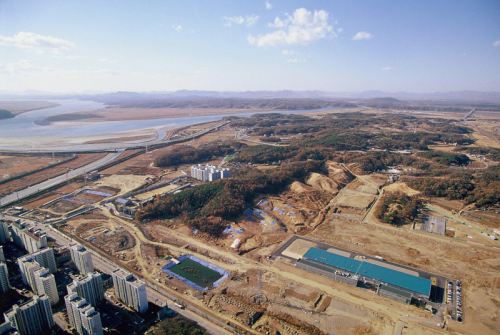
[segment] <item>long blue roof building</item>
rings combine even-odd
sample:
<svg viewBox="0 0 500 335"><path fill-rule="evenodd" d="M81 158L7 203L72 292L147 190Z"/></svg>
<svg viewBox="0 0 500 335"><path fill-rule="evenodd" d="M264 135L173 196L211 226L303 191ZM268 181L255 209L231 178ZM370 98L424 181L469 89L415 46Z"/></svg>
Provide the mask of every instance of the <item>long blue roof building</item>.
<svg viewBox="0 0 500 335"><path fill-rule="evenodd" d="M375 279L381 283L387 284L410 291L425 297L429 297L431 288L431 281L427 279L419 277L395 270L374 264L346 257L316 248L312 247L303 255L303 258L311 260L342 270L364 277Z"/></svg>

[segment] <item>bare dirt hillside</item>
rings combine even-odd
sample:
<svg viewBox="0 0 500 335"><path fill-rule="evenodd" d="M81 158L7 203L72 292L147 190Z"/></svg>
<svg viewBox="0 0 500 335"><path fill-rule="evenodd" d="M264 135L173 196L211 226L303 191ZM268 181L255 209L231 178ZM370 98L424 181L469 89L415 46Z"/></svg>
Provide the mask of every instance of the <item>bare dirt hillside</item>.
<svg viewBox="0 0 500 335"><path fill-rule="evenodd" d="M338 183L326 176L318 173L311 173L306 181L306 183L316 189L329 192L335 194L338 192L341 187Z"/></svg>

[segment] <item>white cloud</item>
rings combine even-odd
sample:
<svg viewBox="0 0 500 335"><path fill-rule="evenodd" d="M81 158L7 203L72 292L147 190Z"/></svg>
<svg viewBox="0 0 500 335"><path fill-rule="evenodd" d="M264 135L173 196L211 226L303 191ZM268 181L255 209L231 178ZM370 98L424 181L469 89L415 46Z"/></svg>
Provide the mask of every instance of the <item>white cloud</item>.
<svg viewBox="0 0 500 335"><path fill-rule="evenodd" d="M290 63L304 63L307 61L303 59L292 58L294 59L288 59L287 62Z"/></svg>
<svg viewBox="0 0 500 335"><path fill-rule="evenodd" d="M494 42L493 45L495 47L500 47L500 40L498 40Z"/></svg>
<svg viewBox="0 0 500 335"><path fill-rule="evenodd" d="M66 49L70 48L74 46L74 44L68 41L59 38L48 36L44 36L33 33L24 32L20 32L12 37L0 36L0 44L9 46L13 46L25 48L30 48L61 49Z"/></svg>
<svg viewBox="0 0 500 335"><path fill-rule="evenodd" d="M265 48L284 44L291 45L307 45L323 38L337 36L332 26L328 22L328 12L322 10L311 12L304 8L296 9L293 15L286 14L287 19L283 20L276 16L274 23L268 25L269 27L282 28L271 33L255 37L251 36L247 37L250 44Z"/></svg>
<svg viewBox="0 0 500 335"><path fill-rule="evenodd" d="M360 40L373 38L374 36L367 32L361 31L362 32L358 32L352 39L353 40Z"/></svg>
<svg viewBox="0 0 500 335"><path fill-rule="evenodd" d="M265 6L267 7L265 8L269 10L273 8L271 7L273 7L271 3L270 4L268 0L266 0Z"/></svg>
<svg viewBox="0 0 500 335"><path fill-rule="evenodd" d="M343 28L338 28L337 30L337 34L338 32L339 34L343 32Z"/></svg>
<svg viewBox="0 0 500 335"><path fill-rule="evenodd" d="M384 71L391 71L396 69L393 67L385 67L381 69Z"/></svg>
<svg viewBox="0 0 500 335"><path fill-rule="evenodd" d="M290 56L294 54L295 52L292 50L283 50L282 53L283 55L287 55Z"/></svg>
<svg viewBox="0 0 500 335"><path fill-rule="evenodd" d="M245 20L244 19L242 16L235 16L233 17L223 17L226 21L225 26L230 27L233 23L236 24L243 24Z"/></svg>
<svg viewBox="0 0 500 335"><path fill-rule="evenodd" d="M46 67L39 67L33 66L30 60L21 60L15 63L10 63L6 65L0 67L0 73L8 75L23 75L28 74L46 72L50 72L54 70Z"/></svg>
<svg viewBox="0 0 500 335"><path fill-rule="evenodd" d="M101 58L100 60L99 58L99 62L106 63L115 64L119 62L116 60L109 60L105 58Z"/></svg>
<svg viewBox="0 0 500 335"><path fill-rule="evenodd" d="M268 27L281 28L282 28L287 24L278 17L276 17L274 23L270 23L269 22Z"/></svg>
<svg viewBox="0 0 500 335"><path fill-rule="evenodd" d="M172 28L177 31L178 31L178 32L182 30L182 26L180 25L173 25Z"/></svg>
<svg viewBox="0 0 500 335"><path fill-rule="evenodd" d="M248 16L246 18L246 26L248 27L252 26L258 21L259 17L260 16L256 15L252 14L254 15Z"/></svg>
<svg viewBox="0 0 500 335"><path fill-rule="evenodd" d="M233 25L231 24L236 24L240 25L244 24L248 27L252 26L258 21L259 17L258 15L253 14L249 16L247 15L245 19L241 16L228 17L224 17L222 18L226 20L225 26L230 27Z"/></svg>

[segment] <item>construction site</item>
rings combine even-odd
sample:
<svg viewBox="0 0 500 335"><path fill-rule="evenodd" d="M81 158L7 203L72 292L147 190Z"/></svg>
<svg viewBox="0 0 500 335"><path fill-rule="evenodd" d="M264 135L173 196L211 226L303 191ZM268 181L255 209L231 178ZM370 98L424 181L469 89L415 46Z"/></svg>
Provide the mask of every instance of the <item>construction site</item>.
<svg viewBox="0 0 500 335"><path fill-rule="evenodd" d="M493 234L494 226L487 227L475 212L458 213L450 203L432 203L422 211L423 220L401 227L386 225L372 214L382 193L396 190L411 195L420 193L401 182L387 183L388 175L383 173L362 174L356 165L325 161L326 171L310 173L304 181L294 181L283 193L266 195L254 203L249 203L237 218L225 224L225 231L218 238L191 228L179 217L140 221L123 211L116 200L121 198L134 203L138 208L203 183L189 177L190 163L163 168L153 166L155 158L171 150L167 147L149 151L124 151L123 156L133 157L101 169L94 181L83 177L69 179L58 188L19 203L22 218L55 223L54 227L140 277L156 283L189 305L210 312L242 333L255 334L391 334L397 325L404 324L403 334L433 334L437 332L495 334L498 327L499 290L497 242L481 233ZM456 286L457 280L462 280L464 297L463 316L459 322L455 305L444 298L448 282ZM235 132L227 126L190 141L189 145L196 147L214 140L232 138ZM8 192L27 183L30 176L1 185L0 191ZM206 163L230 167L237 174L237 169L221 156ZM67 163L76 168L80 159L94 159L103 154L84 155ZM181 130L192 135L203 127L197 126ZM270 168L265 164L253 164L263 170ZM46 169L44 174L56 174L60 172ZM498 219L497 213L481 213ZM446 329L436 328L437 324L446 324ZM45 156L39 164L47 164Z"/></svg>

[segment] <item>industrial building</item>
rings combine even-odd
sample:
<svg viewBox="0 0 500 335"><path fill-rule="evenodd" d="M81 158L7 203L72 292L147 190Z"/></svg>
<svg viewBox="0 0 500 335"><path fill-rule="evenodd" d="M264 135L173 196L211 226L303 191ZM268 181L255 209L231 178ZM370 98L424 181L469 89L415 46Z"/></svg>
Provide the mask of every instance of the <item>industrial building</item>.
<svg viewBox="0 0 500 335"><path fill-rule="evenodd" d="M99 305L104 299L104 289L101 277L101 274L97 272L92 272L94 273L89 273L84 277L79 278L71 283L67 287L68 294L76 294L87 301L91 306L95 307Z"/></svg>
<svg viewBox="0 0 500 335"><path fill-rule="evenodd" d="M50 303L52 306L56 305L59 301L59 297L58 293L55 279L54 275L50 273L48 269L40 268L34 272L35 288L34 292L38 295L46 295L49 299Z"/></svg>
<svg viewBox="0 0 500 335"><path fill-rule="evenodd" d="M76 294L69 294L64 298L69 321L79 334L84 335L102 335L103 331L100 313L95 310L87 301Z"/></svg>
<svg viewBox="0 0 500 335"><path fill-rule="evenodd" d="M199 180L206 181L213 181L217 180L231 177L231 173L228 168L220 169L216 166L211 164L207 164L204 168L202 165L193 165L191 168L191 177Z"/></svg>
<svg viewBox="0 0 500 335"><path fill-rule="evenodd" d="M4 313L5 322L10 322L12 327L18 330L21 335L38 335L50 329L55 326L49 299L46 295L38 296L35 295L33 298L20 305L15 304L11 309Z"/></svg>
<svg viewBox="0 0 500 335"><path fill-rule="evenodd" d="M330 278L355 286L361 281L367 281L376 285L378 294L406 303L410 303L413 297L429 299L431 288L431 280L419 277L390 268L371 263L372 262L362 261L336 254L316 248L311 248L297 261L296 266L303 269L321 274Z"/></svg>
<svg viewBox="0 0 500 335"><path fill-rule="evenodd" d="M94 272L94 270L90 251L80 244L70 244L70 248L71 258L82 275L87 275L85 274L90 273Z"/></svg>
<svg viewBox="0 0 500 335"><path fill-rule="evenodd" d="M116 296L123 302L127 305L140 313L145 313L148 309L148 304L145 283L138 279L132 274L120 269L117 269L112 272L113 284L115 291Z"/></svg>

